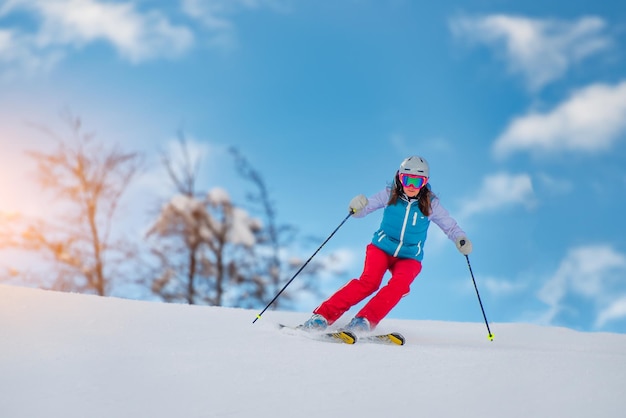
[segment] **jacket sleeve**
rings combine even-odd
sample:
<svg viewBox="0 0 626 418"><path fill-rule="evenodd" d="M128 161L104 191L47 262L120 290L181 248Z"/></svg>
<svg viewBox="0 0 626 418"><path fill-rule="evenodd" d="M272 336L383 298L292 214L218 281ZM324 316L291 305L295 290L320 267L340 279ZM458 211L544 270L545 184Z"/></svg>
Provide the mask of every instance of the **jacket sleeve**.
<svg viewBox="0 0 626 418"><path fill-rule="evenodd" d="M356 218L361 218L377 210L386 206L389 199L390 193L390 189L386 188L373 195L368 198L368 204L361 210L357 213L353 215Z"/></svg>
<svg viewBox="0 0 626 418"><path fill-rule="evenodd" d="M449 239L455 242L458 237L466 236L466 234L459 226L455 220L450 216L448 211L441 205L438 198L434 198L431 203L432 214L428 218L437 225L447 235Z"/></svg>

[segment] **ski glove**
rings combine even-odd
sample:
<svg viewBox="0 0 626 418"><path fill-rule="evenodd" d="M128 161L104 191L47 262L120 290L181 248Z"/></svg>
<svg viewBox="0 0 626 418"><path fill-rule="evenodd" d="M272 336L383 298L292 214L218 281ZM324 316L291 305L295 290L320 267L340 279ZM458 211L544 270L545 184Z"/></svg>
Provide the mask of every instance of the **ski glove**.
<svg viewBox="0 0 626 418"><path fill-rule="evenodd" d="M349 205L349 209L351 213L355 214L362 210L364 208L365 208L368 203L368 201L367 197L361 194L356 196L351 200Z"/></svg>
<svg viewBox="0 0 626 418"><path fill-rule="evenodd" d="M460 253L464 255L469 255L472 251L472 244L470 240L466 237L462 236L456 239L456 246Z"/></svg>

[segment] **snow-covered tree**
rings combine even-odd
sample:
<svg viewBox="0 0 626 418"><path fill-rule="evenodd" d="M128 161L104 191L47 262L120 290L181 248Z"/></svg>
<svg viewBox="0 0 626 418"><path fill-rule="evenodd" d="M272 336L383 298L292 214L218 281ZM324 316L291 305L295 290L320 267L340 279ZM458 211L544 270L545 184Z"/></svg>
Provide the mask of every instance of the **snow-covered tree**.
<svg viewBox="0 0 626 418"><path fill-rule="evenodd" d="M154 254L160 259L162 272L152 285L153 291L168 301L185 301L190 304L203 303L219 306L223 305L229 284L240 286L248 279L243 272L250 258L250 251L256 243L256 235L262 227L259 221L250 217L247 212L233 205L226 191L220 188L214 188L204 196L199 198L182 194L177 195L164 205L158 218L148 232Z"/></svg>
<svg viewBox="0 0 626 418"><path fill-rule="evenodd" d="M241 302L237 295L243 286L249 286L252 279L245 273L251 260L252 249L258 241L256 237L262 226L259 221L250 217L247 212L233 204L227 192L220 188L214 188L204 195L197 192L196 185L200 163L198 156L192 155L189 144L182 133L178 137L178 147L163 155L163 162L177 193L163 205L157 218L146 234L152 251L159 261L159 266L151 286L153 293L167 301L193 304L202 303L220 306L225 304L237 307Z"/></svg>
<svg viewBox="0 0 626 418"><path fill-rule="evenodd" d="M292 256L287 248L295 246L296 228L279 224L276 211L270 198L268 189L261 176L242 155L235 150L231 150L238 170L254 186L245 201L252 209L236 205L225 190L215 187L205 194L197 193L196 186L199 169L198 156L193 156L185 137L180 134L177 149L163 155L163 161L177 193L161 207L159 214L147 234L153 253L161 262L152 284L152 291L167 301L253 308L261 307L268 303L302 263L301 258ZM288 305L296 292L310 292L315 288L312 278L325 266L321 263L311 262L302 273L302 280L283 293L273 307ZM257 214L258 218L250 217L251 212Z"/></svg>

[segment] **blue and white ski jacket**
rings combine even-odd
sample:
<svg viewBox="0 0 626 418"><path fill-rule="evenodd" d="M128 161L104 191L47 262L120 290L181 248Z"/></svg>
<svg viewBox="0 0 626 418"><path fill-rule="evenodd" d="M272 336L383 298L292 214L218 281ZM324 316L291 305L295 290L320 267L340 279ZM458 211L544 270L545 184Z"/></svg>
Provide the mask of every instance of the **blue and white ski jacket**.
<svg viewBox="0 0 626 418"><path fill-rule="evenodd" d="M384 208L383 217L379 228L374 234L372 243L390 255L400 258L411 258L419 261L423 260L423 251L428 229L431 221L438 225L441 230L454 242L460 237L466 235L449 213L440 203L438 198L434 197L431 202L431 215L427 217L420 211L417 199L409 199L403 195L399 197L396 204L387 206L392 191L389 187L368 198L368 203L366 207L353 216L358 218L363 217L379 209Z"/></svg>

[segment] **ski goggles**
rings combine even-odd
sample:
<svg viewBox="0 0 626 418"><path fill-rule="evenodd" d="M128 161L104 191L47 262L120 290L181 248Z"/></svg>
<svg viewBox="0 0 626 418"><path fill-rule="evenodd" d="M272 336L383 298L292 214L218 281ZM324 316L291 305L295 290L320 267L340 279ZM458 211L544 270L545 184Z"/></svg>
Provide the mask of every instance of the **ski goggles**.
<svg viewBox="0 0 626 418"><path fill-rule="evenodd" d="M401 184L405 187L409 187L411 186L418 189L424 186L428 181L428 177L410 174L400 174L399 177Z"/></svg>

